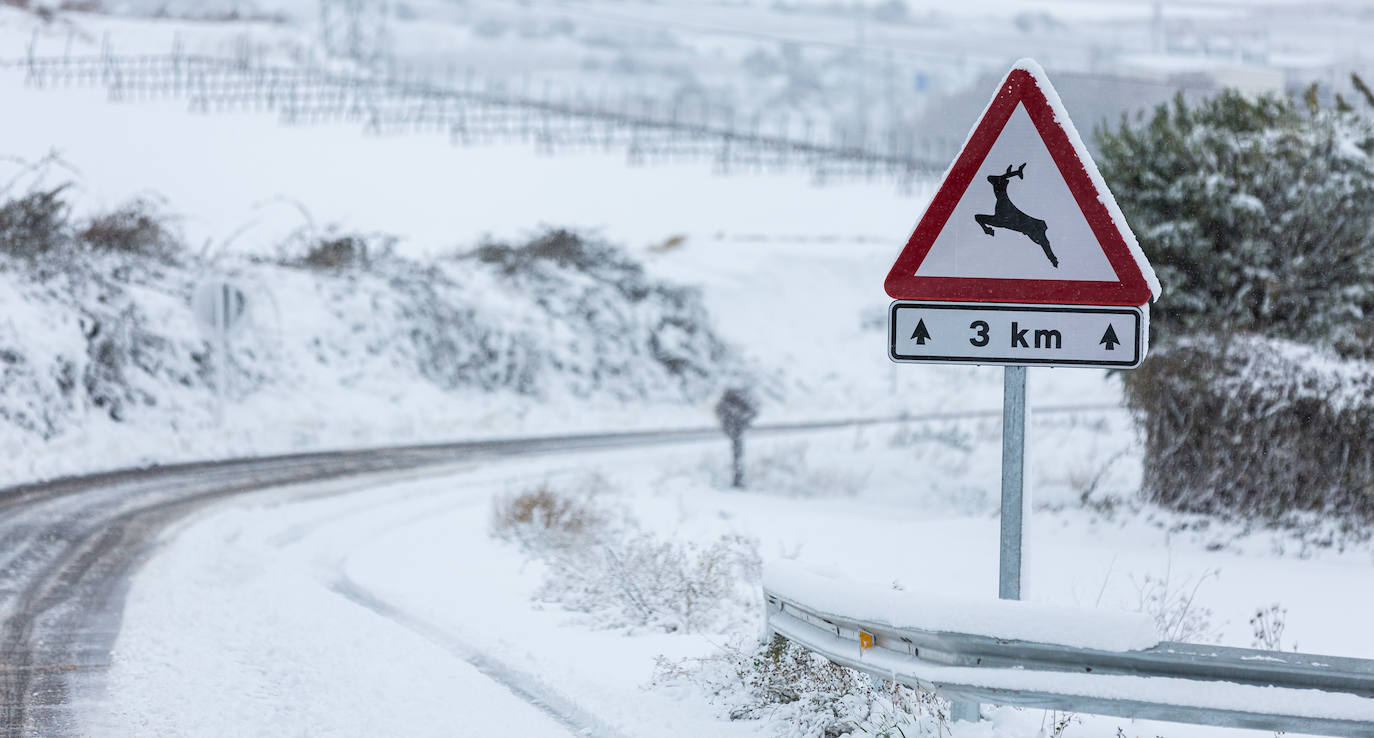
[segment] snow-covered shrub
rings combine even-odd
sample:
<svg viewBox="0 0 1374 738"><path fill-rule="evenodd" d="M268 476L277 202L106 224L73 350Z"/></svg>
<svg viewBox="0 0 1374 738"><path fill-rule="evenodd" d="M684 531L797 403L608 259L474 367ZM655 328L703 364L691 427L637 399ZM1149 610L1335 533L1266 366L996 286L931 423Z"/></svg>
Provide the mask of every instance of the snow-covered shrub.
<svg viewBox="0 0 1374 738"><path fill-rule="evenodd" d="M561 384L575 385L577 394L592 395L602 387L585 387L577 376L562 376L565 367L554 356L566 350L576 351L580 340L576 326L569 326L565 316L552 316L528 303L506 308L485 304L471 292L478 275L461 273L451 266L393 257L372 260L365 271L342 276L345 281L334 285L344 290L353 280L371 285L371 308L388 315L393 323L408 327L403 333L376 337L379 346L411 363L423 378L448 391L469 388L491 391L504 389L527 395L551 394ZM568 335L569 341L540 341L541 329Z"/></svg>
<svg viewBox="0 0 1374 738"><path fill-rule="evenodd" d="M76 238L83 244L94 250L135 254L167 260L175 259L184 247L182 240L170 227L169 219L152 200L145 198L136 198L113 210L90 217L76 233Z"/></svg>
<svg viewBox="0 0 1374 738"><path fill-rule="evenodd" d="M667 540L629 528L622 535L602 544L550 552L548 573L536 596L544 601L557 602L569 610L591 614L595 625L608 628L647 628L671 632L696 632L712 630L757 608L761 564L755 540L734 535L723 536L708 545Z"/></svg>
<svg viewBox="0 0 1374 738"><path fill-rule="evenodd" d="M0 204L0 254L30 258L47 255L59 259L63 267L79 268L84 250L133 254L167 260L175 258L185 248L182 239L171 227L171 220L151 198L137 197L110 211L97 213L73 223L71 201L72 183L67 182L54 186L43 186L42 181L60 162L46 160L28 168L11 186L27 181L25 190Z"/></svg>
<svg viewBox="0 0 1374 738"><path fill-rule="evenodd" d="M203 366L194 354L165 335L149 307L165 290L185 289L185 284L164 270L165 264L183 245L151 202L137 199L113 211L73 223L69 184L45 186L40 182L55 164L45 160L23 172L17 181L30 180L27 188L0 204L0 268L10 304L0 330L0 421L46 441L77 426L88 412L120 422L140 408L154 408L167 401L162 386L189 387L204 383Z"/></svg>
<svg viewBox="0 0 1374 738"><path fill-rule="evenodd" d="M0 205L0 254L24 257L31 257L50 252L69 243L72 237L69 224L70 207L64 196L70 184L65 184L54 187L32 190L9 200Z"/></svg>
<svg viewBox="0 0 1374 738"><path fill-rule="evenodd" d="M140 292L162 288L167 275L117 257L89 254L76 258L64 251L65 258L47 254L24 271L34 282L6 279L21 301L48 306L38 326L23 320L36 314L26 310L19 321L0 323L0 344L7 358L0 383L0 419L46 440L79 426L88 412L121 422L139 411L178 404L170 397L189 387L207 387L208 371L196 347L166 335L154 309L139 299Z"/></svg>
<svg viewBox="0 0 1374 738"><path fill-rule="evenodd" d="M611 515L594 501L591 494L566 492L555 489L547 482L528 490L494 498L489 529L493 537L518 544L528 552L541 553L552 549L565 550L597 544L604 540L611 522Z"/></svg>
<svg viewBox="0 0 1374 738"><path fill-rule="evenodd" d="M704 690L723 715L732 720L768 720L776 727L776 734L790 738L837 738L841 736L939 736L947 734L949 704L934 694L889 682L878 683L863 673L833 663L776 635L769 643L757 645L727 645L711 657L675 662L659 657L654 682L658 686L685 685Z"/></svg>
<svg viewBox="0 0 1374 738"><path fill-rule="evenodd" d="M589 616L589 623L597 627L687 632L709 630L747 616L759 607L760 560L756 540L729 534L709 543L683 542L646 533L623 507L604 503L597 498L608 488L604 479L595 474L574 485L557 488L546 482L528 490L494 498L489 530L493 537L519 545L526 553L545 563L545 577L534 597Z"/></svg>
<svg viewBox="0 0 1374 738"><path fill-rule="evenodd" d="M1298 511L1326 512L1361 520L1374 516L1374 383L1374 362L1342 359L1332 353L1282 340L1247 336L1197 335L1156 348L1141 368L1125 375L1126 400L1144 425L1146 449L1143 490L1149 499L1181 510L1273 519Z"/></svg>
<svg viewBox="0 0 1374 738"><path fill-rule="evenodd" d="M389 257L397 240L394 236L377 233L344 232L334 225L318 231L308 224L289 236L278 250L285 255L281 262L286 265L325 270L340 270L348 268L370 266L373 260Z"/></svg>
<svg viewBox="0 0 1374 738"><path fill-rule="evenodd" d="M565 230L552 230L520 246L492 243L458 256L458 263L466 266L474 261L494 269L505 286L531 298L547 312L579 326L579 351L559 358L562 369L582 374L592 385L627 388L630 395L641 395L646 389L638 378L644 375L627 364L652 364L686 395L697 399L717 388L719 369L730 362L729 350L715 334L698 290L650 280L639 263L615 246Z"/></svg>
<svg viewBox="0 0 1374 738"><path fill-rule="evenodd" d="M1347 356L1374 357L1374 210L1374 123L1350 112L1312 110L1278 97L1251 98L1231 90L1191 107L1180 97L1171 105L1160 105L1148 119L1123 122L1117 131L1098 130L1101 169L1163 285L1163 295L1152 310L1152 329L1164 339L1196 331L1223 328L1333 346Z"/></svg>
<svg viewBox="0 0 1374 738"><path fill-rule="evenodd" d="M356 235L341 235L336 237L321 239L310 248L302 259L302 263L306 266L337 269L352 266L366 264L368 257L367 240Z"/></svg>

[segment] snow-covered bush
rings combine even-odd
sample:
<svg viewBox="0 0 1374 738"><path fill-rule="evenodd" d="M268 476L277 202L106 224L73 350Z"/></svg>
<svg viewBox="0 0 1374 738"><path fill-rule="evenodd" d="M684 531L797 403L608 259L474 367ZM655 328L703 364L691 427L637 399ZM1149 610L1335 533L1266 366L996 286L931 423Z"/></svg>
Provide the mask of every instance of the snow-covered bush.
<svg viewBox="0 0 1374 738"><path fill-rule="evenodd" d="M1332 353L1279 339L1206 334L1180 339L1156 349L1140 369L1125 375L1126 400L1144 425L1146 449L1143 490L1149 499L1181 510L1273 519L1302 510L1344 515L1351 523L1374 516L1374 381L1374 362L1343 359Z"/></svg>
<svg viewBox="0 0 1374 738"><path fill-rule="evenodd" d="M1280 97L1251 98L1231 90L1191 107L1180 96L1173 104L1160 106L1148 119L1124 120L1117 131L1098 130L1101 169L1163 285L1163 295L1152 311L1152 329L1164 339L1200 330L1230 329L1332 346L1347 356L1374 357L1374 214L1374 123L1351 112L1308 109Z"/></svg>
<svg viewBox="0 0 1374 738"><path fill-rule="evenodd" d="M0 255L33 259L44 257L56 260L59 267L80 268L86 252L116 252L170 261L179 258L184 249L183 239L172 227L172 219L163 211L160 203L149 197L136 197L109 211L99 212L84 218L74 219L71 197L75 190L71 180L53 186L44 182L67 167L56 157L48 157L21 170L0 192Z"/></svg>
<svg viewBox="0 0 1374 738"><path fill-rule="evenodd" d="M47 188L35 188L9 200L0 205L0 254L12 256L29 257L51 252L71 242L72 238L69 222L70 209L65 197L68 184Z"/></svg>
<svg viewBox="0 0 1374 738"><path fill-rule="evenodd" d="M559 358L560 369L583 375L590 383L609 388L623 387L633 396L649 390L639 379L645 375L627 364L656 365L667 381L695 399L716 389L719 369L729 363L729 350L714 333L698 290L648 279L642 266L613 245L564 230L552 230L520 246L492 243L459 255L458 261L465 266L473 261L494 268L508 287L528 296L549 313L580 324L577 351Z"/></svg>
<svg viewBox="0 0 1374 738"><path fill-rule="evenodd" d="M375 261L394 258L394 248L399 240L396 236L384 233L370 233L341 229L336 223L318 228L305 206L298 206L305 220L303 225L288 235L277 247L280 263L286 266L332 271L354 268L363 269L371 267Z"/></svg>
<svg viewBox="0 0 1374 738"><path fill-rule="evenodd" d="M646 628L670 632L697 632L714 630L757 608L761 564L755 540L734 535L723 536L708 545L664 539L636 531L632 526L604 544L549 552L549 571L536 596L544 601L557 602L569 610L591 614L594 625L607 628Z"/></svg>
<svg viewBox="0 0 1374 738"><path fill-rule="evenodd" d="M546 553L552 550L566 550L598 544L604 541L612 520L611 514L595 502L592 494L563 492L545 483L525 491L497 497L493 501L489 530L493 537L515 543L530 553Z"/></svg>
<svg viewBox="0 0 1374 738"><path fill-rule="evenodd" d="M366 237L356 234L344 234L321 238L311 245L301 260L302 265L312 267L328 269L338 269L351 266L365 266L369 259L369 243Z"/></svg>
<svg viewBox="0 0 1374 738"><path fill-rule="evenodd" d="M776 635L769 643L757 645L727 645L711 657L675 662L659 657L654 683L659 686L683 685L704 690L723 715L732 720L769 719L787 738L834 738L860 735L914 738L947 735L949 704L934 694L887 682L878 683L863 673L833 663Z"/></svg>
<svg viewBox="0 0 1374 738"><path fill-rule="evenodd" d="M168 218L157 203L147 198L136 198L113 210L92 216L81 225L76 235L79 242L94 250L141 255L169 261L177 259L184 250L184 245L179 235L172 230Z"/></svg>
<svg viewBox="0 0 1374 738"><path fill-rule="evenodd" d="M493 537L518 544L526 553L545 563L545 577L534 597L589 616L589 624L604 628L652 629L667 632L697 632L714 629L747 617L759 607L760 560L756 540L729 534L708 543L667 539L643 531L637 521L623 508L596 499L608 489L605 480L595 474L575 485L555 487L547 482L519 493L494 498L489 529Z"/></svg>
<svg viewBox="0 0 1374 738"><path fill-rule="evenodd" d="M0 328L0 422L46 441L77 425L88 412L121 422L140 409L157 407L169 399L164 389L203 386L207 379L204 355L166 335L154 314L166 291L189 290L189 284L167 269L184 247L163 216L149 200L134 200L114 210L77 221L71 217L70 185L44 186L40 181L50 166L45 163L29 169L30 186L0 204L0 272L10 304Z"/></svg>

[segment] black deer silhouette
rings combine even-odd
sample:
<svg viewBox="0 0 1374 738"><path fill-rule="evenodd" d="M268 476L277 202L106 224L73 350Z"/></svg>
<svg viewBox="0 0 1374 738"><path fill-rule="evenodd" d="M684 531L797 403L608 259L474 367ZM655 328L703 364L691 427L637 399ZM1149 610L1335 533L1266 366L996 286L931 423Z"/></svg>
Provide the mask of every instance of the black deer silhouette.
<svg viewBox="0 0 1374 738"><path fill-rule="evenodd" d="M1040 246L1053 266L1057 268L1059 263L1046 236L1046 222L1025 214L1011 201L1007 193L1008 180L1012 177L1024 178L1024 169L1027 164L1023 163L1014 170L1009 164L1006 172L1000 175L990 175L986 178L992 185L996 201L994 213L990 215L984 214L975 214L975 219L987 235L995 236L994 227L1003 228L1021 233Z"/></svg>

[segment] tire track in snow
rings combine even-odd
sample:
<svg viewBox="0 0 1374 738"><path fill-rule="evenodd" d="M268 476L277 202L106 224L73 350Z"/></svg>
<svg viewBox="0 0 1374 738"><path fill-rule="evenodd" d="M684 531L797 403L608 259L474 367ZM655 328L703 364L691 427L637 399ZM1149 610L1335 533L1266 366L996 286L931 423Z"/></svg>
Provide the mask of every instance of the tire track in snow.
<svg viewBox="0 0 1374 738"><path fill-rule="evenodd" d="M517 697L542 711L577 735L611 738L629 738L624 734L580 707L557 690L534 675L510 666L435 625L406 612L374 595L342 573L329 587L344 598L427 639L472 666L485 676L508 689Z"/></svg>

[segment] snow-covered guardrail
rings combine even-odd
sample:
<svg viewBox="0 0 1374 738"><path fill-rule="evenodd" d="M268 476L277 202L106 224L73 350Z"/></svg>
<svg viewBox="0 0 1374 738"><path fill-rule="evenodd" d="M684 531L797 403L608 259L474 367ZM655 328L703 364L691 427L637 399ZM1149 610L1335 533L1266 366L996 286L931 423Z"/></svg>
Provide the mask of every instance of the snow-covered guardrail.
<svg viewBox="0 0 1374 738"><path fill-rule="evenodd" d="M841 665L908 686L932 689L951 700L1062 710L1125 717L1339 736L1374 736L1374 660L1155 641L1152 623L1143 616L998 600L962 600L867 586L783 562L769 567L764 577L768 629Z"/></svg>

